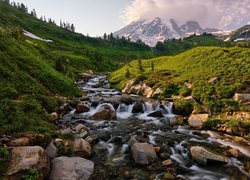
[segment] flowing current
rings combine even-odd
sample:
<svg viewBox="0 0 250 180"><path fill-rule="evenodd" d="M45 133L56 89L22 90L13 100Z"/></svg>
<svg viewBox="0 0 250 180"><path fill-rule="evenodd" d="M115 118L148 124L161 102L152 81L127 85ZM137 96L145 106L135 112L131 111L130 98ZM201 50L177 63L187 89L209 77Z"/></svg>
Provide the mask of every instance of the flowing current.
<svg viewBox="0 0 250 180"><path fill-rule="evenodd" d="M91 108L89 112L77 114L74 109L62 118L64 124L73 125L81 123L88 127L88 131L93 140L92 147L93 151L91 159L95 164L93 179L153 179L157 180L166 179L171 179L174 175L177 179L204 180L214 180L218 179L222 180L233 179L249 179L250 176L245 167L250 165L250 148L249 143L235 142L234 137L228 136L223 136L211 131L199 131L186 128L185 123L179 122L177 116L172 113L173 103L165 101L159 101L138 96L132 96L122 101L122 93L114 89L111 89L106 75L94 75L87 81L80 81L78 84L82 91L89 97L81 102ZM192 160L190 150L191 146L200 146L209 148L225 154L230 148L236 148L245 156L244 160L230 157L227 163L210 162L205 165L200 165ZM160 148L160 152L157 152L158 160L150 165L144 166L137 165L132 157L129 142L132 137L136 137L142 141L153 145ZM115 120L92 120L92 116L105 107L116 113ZM162 161L169 159L174 163L170 166L163 166ZM139 102L141 109L136 111L135 108Z"/></svg>

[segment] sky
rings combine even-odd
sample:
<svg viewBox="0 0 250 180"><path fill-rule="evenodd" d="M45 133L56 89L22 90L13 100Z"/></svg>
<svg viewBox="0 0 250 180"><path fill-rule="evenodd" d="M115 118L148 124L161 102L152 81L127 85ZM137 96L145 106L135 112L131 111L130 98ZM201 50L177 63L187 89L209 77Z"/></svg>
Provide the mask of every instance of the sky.
<svg viewBox="0 0 250 180"><path fill-rule="evenodd" d="M219 28L217 29L227 30L234 29L250 23L250 0L70 0L16 0L16 2L24 3L30 10L34 8L39 16L44 15L53 19L58 23L61 21L74 23L77 32L80 32L84 34L88 34L91 36L102 36L105 32L108 33L116 31L128 24L136 20L149 19L159 17L167 21L172 18L175 19L178 24L182 24L189 20L194 20L199 22L202 27Z"/></svg>

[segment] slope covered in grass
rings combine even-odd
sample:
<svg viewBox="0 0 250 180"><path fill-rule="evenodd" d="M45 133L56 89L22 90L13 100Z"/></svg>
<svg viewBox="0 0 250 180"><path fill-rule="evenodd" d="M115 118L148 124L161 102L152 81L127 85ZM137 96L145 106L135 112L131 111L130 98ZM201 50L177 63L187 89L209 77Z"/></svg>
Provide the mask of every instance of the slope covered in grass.
<svg viewBox="0 0 250 180"><path fill-rule="evenodd" d="M201 102L218 111L224 108L224 104L234 103L230 101L230 100L235 92L244 92L249 91L250 83L250 50L247 48L230 48L208 47L199 47L175 56L168 56L156 58L149 60L142 60L142 65L140 69L139 61L133 61L113 73L110 79L112 84L121 89L128 80L135 77L138 83L141 80L145 80L147 84L155 89L158 87L162 87L164 91L163 96L166 97L170 97L173 95L192 95L197 101ZM192 83L192 91L188 90L184 84L185 83ZM210 82L212 78L216 78Z"/></svg>

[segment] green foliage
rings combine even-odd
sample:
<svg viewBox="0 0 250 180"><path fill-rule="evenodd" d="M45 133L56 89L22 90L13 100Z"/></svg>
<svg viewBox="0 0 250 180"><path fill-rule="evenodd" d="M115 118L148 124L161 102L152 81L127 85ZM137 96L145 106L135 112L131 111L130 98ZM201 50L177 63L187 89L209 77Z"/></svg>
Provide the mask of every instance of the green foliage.
<svg viewBox="0 0 250 180"><path fill-rule="evenodd" d="M222 120L214 119L208 119L207 121L203 122L203 128L209 130L211 130L215 128L218 124L222 124L224 122Z"/></svg>
<svg viewBox="0 0 250 180"><path fill-rule="evenodd" d="M29 168L31 169L27 169L23 171L24 175L23 174L22 180L39 180L37 179L41 178L42 175L41 174L36 168Z"/></svg>
<svg viewBox="0 0 250 180"><path fill-rule="evenodd" d="M185 116L189 116L192 112L194 109L193 104L188 100L182 99L178 99L180 100L175 100L174 103L174 113L177 114Z"/></svg>
<svg viewBox="0 0 250 180"><path fill-rule="evenodd" d="M11 155L10 151L6 148L0 147L0 164L7 162L10 160Z"/></svg>
<svg viewBox="0 0 250 180"><path fill-rule="evenodd" d="M190 95L191 92L190 89L189 90L186 86L182 86L179 90L179 95L183 96L187 96Z"/></svg>

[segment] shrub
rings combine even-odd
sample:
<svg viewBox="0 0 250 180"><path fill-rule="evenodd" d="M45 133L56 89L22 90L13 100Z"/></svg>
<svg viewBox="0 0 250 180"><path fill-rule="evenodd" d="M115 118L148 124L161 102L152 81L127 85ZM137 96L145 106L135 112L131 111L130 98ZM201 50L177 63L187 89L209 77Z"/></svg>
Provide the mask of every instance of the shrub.
<svg viewBox="0 0 250 180"><path fill-rule="evenodd" d="M193 104L188 100L182 99L178 99L180 100L175 100L174 103L174 113L180 115L185 116L189 116L192 112L194 109Z"/></svg>

